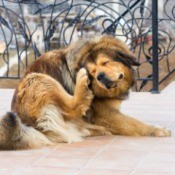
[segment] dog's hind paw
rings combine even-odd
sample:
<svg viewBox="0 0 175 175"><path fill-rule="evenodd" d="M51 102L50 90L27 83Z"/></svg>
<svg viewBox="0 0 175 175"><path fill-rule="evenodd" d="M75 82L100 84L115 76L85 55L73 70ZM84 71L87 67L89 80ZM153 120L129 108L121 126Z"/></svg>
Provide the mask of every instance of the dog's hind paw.
<svg viewBox="0 0 175 175"><path fill-rule="evenodd" d="M19 122L18 119L17 115L13 112L7 112L5 116L3 117L2 121L5 126L13 127L17 126L18 122Z"/></svg>
<svg viewBox="0 0 175 175"><path fill-rule="evenodd" d="M87 89L90 82L88 75L88 74L85 68L81 68L77 74L76 84L77 88L79 86L85 86Z"/></svg>
<svg viewBox="0 0 175 175"><path fill-rule="evenodd" d="M85 115L86 112L91 104L93 97L94 97L92 92L89 88L88 85L90 80L89 80L86 69L85 68L81 68L83 69L80 69L77 75L77 81L75 91L75 96L76 100L79 105L79 106L81 109L83 115Z"/></svg>

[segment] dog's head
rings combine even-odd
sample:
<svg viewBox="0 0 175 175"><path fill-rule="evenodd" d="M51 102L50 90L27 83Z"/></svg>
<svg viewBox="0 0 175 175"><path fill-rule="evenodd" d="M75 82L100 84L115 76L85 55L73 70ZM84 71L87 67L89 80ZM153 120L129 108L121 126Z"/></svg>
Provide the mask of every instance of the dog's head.
<svg viewBox="0 0 175 175"><path fill-rule="evenodd" d="M81 67L85 67L88 71L91 82L90 87L93 91L96 97L123 98L127 95L130 88L134 83L135 79L134 78L134 72L132 66L137 66L140 64L135 61L136 60L133 54L129 50L127 46L121 41L111 36L106 35L93 39L92 39L85 43L78 53L77 58L76 70L78 71Z"/></svg>

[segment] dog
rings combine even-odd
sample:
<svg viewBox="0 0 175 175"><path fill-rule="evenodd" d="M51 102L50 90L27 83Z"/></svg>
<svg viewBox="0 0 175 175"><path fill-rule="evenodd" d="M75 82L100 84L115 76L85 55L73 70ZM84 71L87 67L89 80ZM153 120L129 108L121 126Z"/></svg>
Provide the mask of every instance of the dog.
<svg viewBox="0 0 175 175"><path fill-rule="evenodd" d="M121 102L127 98L130 88L134 85L135 79L133 66L139 66L135 57L124 43L115 37L107 35L100 36L88 39L82 39L62 49L50 51L41 55L38 59L29 66L20 81L15 91L12 102L12 112L7 112L7 114L0 119L0 149L12 150L38 148L43 146L54 145L61 142L69 143L82 141L85 136L95 136L112 134L116 135L131 136L151 136L162 137L172 135L169 129L153 126L123 114L119 110Z"/></svg>

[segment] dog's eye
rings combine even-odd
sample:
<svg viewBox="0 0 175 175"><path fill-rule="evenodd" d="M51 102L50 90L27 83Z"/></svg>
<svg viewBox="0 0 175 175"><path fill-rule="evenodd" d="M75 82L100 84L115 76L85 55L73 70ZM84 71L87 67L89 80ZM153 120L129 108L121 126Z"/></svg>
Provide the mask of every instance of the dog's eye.
<svg viewBox="0 0 175 175"><path fill-rule="evenodd" d="M103 62L102 65L104 65L104 66L111 61L108 61L110 60Z"/></svg>

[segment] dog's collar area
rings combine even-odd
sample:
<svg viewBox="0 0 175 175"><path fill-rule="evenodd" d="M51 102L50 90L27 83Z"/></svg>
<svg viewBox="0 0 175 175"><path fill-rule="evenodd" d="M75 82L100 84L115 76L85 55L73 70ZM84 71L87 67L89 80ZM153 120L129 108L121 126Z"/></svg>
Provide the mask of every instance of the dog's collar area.
<svg viewBox="0 0 175 175"><path fill-rule="evenodd" d="M75 85L76 83L76 77L72 75L71 71L69 67L66 59L65 60L64 62L66 66L72 80Z"/></svg>

